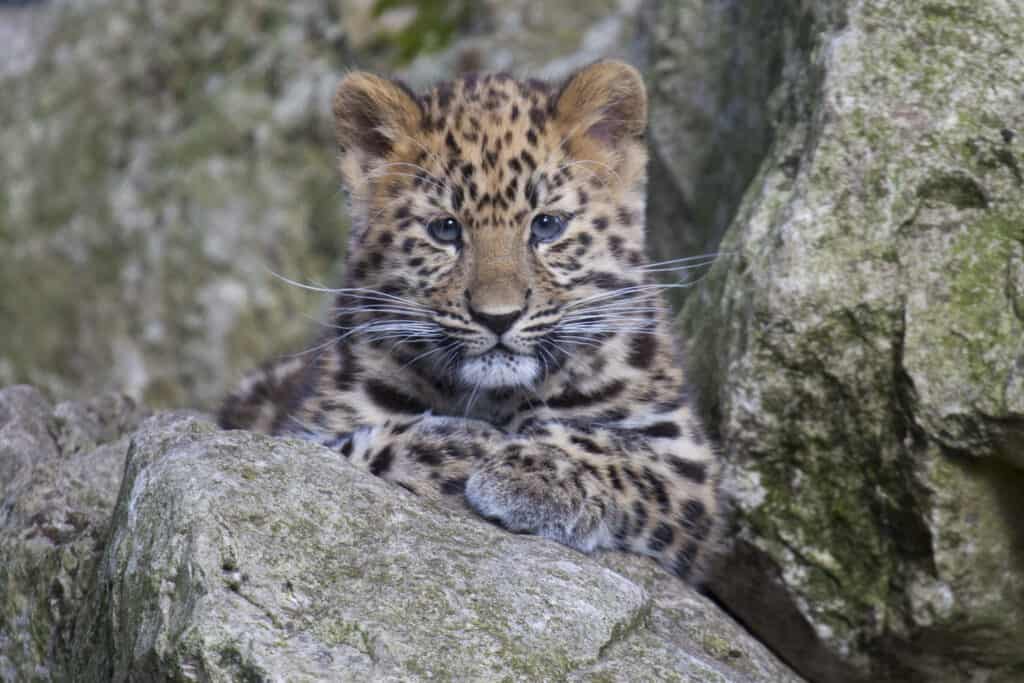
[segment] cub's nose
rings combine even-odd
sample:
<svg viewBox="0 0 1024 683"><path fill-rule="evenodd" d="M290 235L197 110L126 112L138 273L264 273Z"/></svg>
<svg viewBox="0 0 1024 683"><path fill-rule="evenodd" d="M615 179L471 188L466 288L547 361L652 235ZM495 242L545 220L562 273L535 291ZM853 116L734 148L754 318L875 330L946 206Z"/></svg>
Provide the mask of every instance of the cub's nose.
<svg viewBox="0 0 1024 683"><path fill-rule="evenodd" d="M470 307L469 310L472 319L491 331L499 337L511 328L515 322L521 315L523 311L521 309L510 313L498 315L483 313Z"/></svg>

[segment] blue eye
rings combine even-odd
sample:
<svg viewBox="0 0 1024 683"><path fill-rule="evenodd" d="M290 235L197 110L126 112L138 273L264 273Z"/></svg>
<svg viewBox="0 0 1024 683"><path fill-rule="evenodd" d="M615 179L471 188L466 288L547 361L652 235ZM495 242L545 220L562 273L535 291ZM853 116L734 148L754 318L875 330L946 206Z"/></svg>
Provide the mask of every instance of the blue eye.
<svg viewBox="0 0 1024 683"><path fill-rule="evenodd" d="M540 214L533 218L531 225L531 242L536 243L550 242L558 238L564 231L566 227L566 219L561 216L546 214Z"/></svg>
<svg viewBox="0 0 1024 683"><path fill-rule="evenodd" d="M461 241L462 228L460 223L455 219L451 217L446 217L432 221L427 225L427 230L431 237L442 243L459 245Z"/></svg>

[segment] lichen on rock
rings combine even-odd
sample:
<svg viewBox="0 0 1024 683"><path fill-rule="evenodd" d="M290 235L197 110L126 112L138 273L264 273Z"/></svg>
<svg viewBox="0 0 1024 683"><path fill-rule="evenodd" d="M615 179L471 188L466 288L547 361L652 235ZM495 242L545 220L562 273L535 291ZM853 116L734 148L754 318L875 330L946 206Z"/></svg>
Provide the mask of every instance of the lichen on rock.
<svg viewBox="0 0 1024 683"><path fill-rule="evenodd" d="M811 678L954 681L970 672L993 681L1016 681L1024 671L1023 651L1010 644L1024 640L1024 558L1019 525L1024 445L1024 320L1019 303L1024 243L1024 189L1019 170L1024 54L1012 35L1024 35L1024 15L1016 5L965 2L913 3L891 0L841 3L840 15L817 11L811 42L789 58L774 143L722 244L736 255L717 264L703 292L689 300L683 323L692 335L691 356L711 418L718 427L732 468L738 515L735 555L746 569L721 574L715 591L778 651ZM787 613L804 628L802 636L780 633L777 614ZM757 581L774 587L771 596L753 594L746 586Z"/></svg>
<svg viewBox="0 0 1024 683"><path fill-rule="evenodd" d="M5 586L0 612L0 675L3 679L84 680L398 680L641 680L656 674L661 680L794 683L800 680L715 605L646 559L613 555L591 558L544 539L509 534L466 512L439 507L357 469L331 451L309 443L220 430L198 416L164 413L148 418L128 437L141 415L133 403L118 398L52 408L34 389L17 387L0 392L0 469L12 476L2 498L0 585Z"/></svg>

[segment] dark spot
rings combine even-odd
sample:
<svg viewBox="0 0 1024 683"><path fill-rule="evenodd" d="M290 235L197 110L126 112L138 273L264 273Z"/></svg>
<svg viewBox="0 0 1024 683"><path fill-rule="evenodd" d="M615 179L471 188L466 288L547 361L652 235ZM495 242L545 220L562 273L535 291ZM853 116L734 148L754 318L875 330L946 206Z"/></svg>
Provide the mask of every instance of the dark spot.
<svg viewBox="0 0 1024 683"><path fill-rule="evenodd" d="M393 413L416 414L426 412L427 406L410 396L401 392L378 380L370 380L365 385L365 390L370 400L383 409Z"/></svg>
<svg viewBox="0 0 1024 683"><path fill-rule="evenodd" d="M594 219L592 222L594 228L599 231L603 231L607 229L610 220L606 217L602 216Z"/></svg>
<svg viewBox="0 0 1024 683"><path fill-rule="evenodd" d="M436 450L420 444L417 444L410 447L410 451L416 460L421 463L432 466L440 465L442 461L442 453Z"/></svg>
<svg viewBox="0 0 1024 683"><path fill-rule="evenodd" d="M644 468L644 476L649 485L660 508L663 513L669 512L671 507L670 503L664 483L660 477L656 475L649 469Z"/></svg>
<svg viewBox="0 0 1024 683"><path fill-rule="evenodd" d="M467 480L464 476L459 478L450 478L443 481L440 488L442 494L449 495L459 495L464 493Z"/></svg>
<svg viewBox="0 0 1024 683"><path fill-rule="evenodd" d="M633 216L632 212L625 207L619 207L617 214L618 222L622 225L627 226L631 226L633 221Z"/></svg>
<svg viewBox="0 0 1024 683"><path fill-rule="evenodd" d="M627 361L632 367L643 369L648 369L651 365L654 359L658 346L656 338L653 334L638 333L633 336L630 342L630 350Z"/></svg>
<svg viewBox="0 0 1024 683"><path fill-rule="evenodd" d="M639 433L652 438L677 438L680 434L680 430L677 424L667 421L653 424L638 430Z"/></svg>
<svg viewBox="0 0 1024 683"><path fill-rule="evenodd" d="M695 529L704 518L706 514L706 509L704 505L700 500L694 499L690 499L683 505L681 522L683 527L690 530Z"/></svg>
<svg viewBox="0 0 1024 683"><path fill-rule="evenodd" d="M677 456L670 457L670 464L678 475L702 485L707 479L706 464L684 459Z"/></svg>
<svg viewBox="0 0 1024 683"><path fill-rule="evenodd" d="M681 578L686 579L692 571L694 562L699 552L699 545L695 542L691 542L678 552L672 567L672 571Z"/></svg>
<svg viewBox="0 0 1024 683"><path fill-rule="evenodd" d="M585 437L575 436L576 435L569 437L572 443L581 447L586 451L592 454L603 454L604 452L598 444L592 440Z"/></svg>
<svg viewBox="0 0 1024 683"><path fill-rule="evenodd" d="M662 521L654 530L648 542L648 549L652 552L660 552L674 540L674 533L671 527Z"/></svg>
<svg viewBox="0 0 1024 683"><path fill-rule="evenodd" d="M384 232L379 236L378 241L381 246L387 246L391 244L393 240L393 235L389 232Z"/></svg>
<svg viewBox="0 0 1024 683"><path fill-rule="evenodd" d="M549 408L560 409L580 408L609 400L621 394L625 387L624 383L619 379L591 392L580 392L573 388L569 388L561 394L550 399L547 404Z"/></svg>
<svg viewBox="0 0 1024 683"><path fill-rule="evenodd" d="M621 258L623 255L623 239L617 235L611 235L608 239L609 250L615 258Z"/></svg>
<svg viewBox="0 0 1024 683"><path fill-rule="evenodd" d="M374 476L379 476L384 473L388 472L393 462L393 453L390 446L386 446L374 456L370 464L369 470Z"/></svg>
<svg viewBox="0 0 1024 683"><path fill-rule="evenodd" d="M347 368L342 368L335 373L334 380L335 388L339 391L347 391L351 389L355 381L354 373L349 372Z"/></svg>
<svg viewBox="0 0 1024 683"><path fill-rule="evenodd" d="M453 136L450 130L445 137L445 143L446 145L453 155L458 156L460 152L460 149Z"/></svg>
<svg viewBox="0 0 1024 683"><path fill-rule="evenodd" d="M648 512L644 503L637 499L633 504L634 526L634 535L640 535L646 526L648 517Z"/></svg>
<svg viewBox="0 0 1024 683"><path fill-rule="evenodd" d="M416 420L414 420L409 422L399 423L393 426L391 430L392 434L397 436L402 434L409 430L415 423L416 425Z"/></svg>
<svg viewBox="0 0 1024 683"><path fill-rule="evenodd" d="M531 123L538 128L541 129L545 126L547 117L544 111L537 107L532 107L529 112L529 115Z"/></svg>
<svg viewBox="0 0 1024 683"><path fill-rule="evenodd" d="M608 475L608 478L613 488L618 491L623 491L624 489L617 468L613 465L609 465L606 470Z"/></svg>
<svg viewBox="0 0 1024 683"><path fill-rule="evenodd" d="M612 290L628 288L637 285L635 282L621 278L613 273L602 272L592 273L589 277L590 281L598 288L610 291Z"/></svg>

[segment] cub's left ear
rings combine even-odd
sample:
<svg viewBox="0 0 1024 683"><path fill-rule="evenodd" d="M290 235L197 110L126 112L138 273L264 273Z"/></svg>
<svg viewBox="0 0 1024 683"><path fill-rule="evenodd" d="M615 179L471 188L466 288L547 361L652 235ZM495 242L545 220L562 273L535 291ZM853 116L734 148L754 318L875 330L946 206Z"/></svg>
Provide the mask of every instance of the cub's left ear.
<svg viewBox="0 0 1024 683"><path fill-rule="evenodd" d="M634 67L621 62L608 60L596 63L586 67L569 77L556 98L556 117L566 128L567 134L571 136L581 133L591 140L607 147L618 148L625 143L641 141L646 129L647 117L647 99L642 77Z"/></svg>

